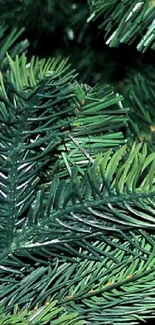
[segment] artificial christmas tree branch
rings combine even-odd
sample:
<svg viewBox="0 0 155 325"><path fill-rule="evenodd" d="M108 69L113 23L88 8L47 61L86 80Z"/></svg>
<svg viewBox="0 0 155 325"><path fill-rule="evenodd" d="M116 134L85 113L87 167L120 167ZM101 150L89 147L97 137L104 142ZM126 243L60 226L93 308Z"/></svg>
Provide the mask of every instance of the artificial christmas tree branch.
<svg viewBox="0 0 155 325"><path fill-rule="evenodd" d="M0 300L4 300L8 310L18 302L20 307L33 309L36 305L40 306L46 302L51 297L58 300L58 305L64 306L67 311L71 312L78 311L81 316L86 320L86 324L91 324L92 320L98 322L98 324L115 323L120 323L120 309L125 311L122 319L122 323L128 322L132 324L133 322L137 323L137 319L141 320L149 314L153 309L155 299L154 292L154 237L143 233L135 236L131 231L130 238L130 242L122 237L114 238L108 243L104 242L106 237L101 238L101 242L95 242L94 244L97 250L105 252L107 255L100 261L93 261L77 259L74 263L62 261L58 258L50 262L50 265L41 266L42 262L38 260L36 254L36 262L33 267L27 264L17 266L18 258L7 260L10 266L12 262L12 270L6 266L1 272L7 272L6 283L1 283ZM44 251L41 251L42 257Z"/></svg>
<svg viewBox="0 0 155 325"><path fill-rule="evenodd" d="M144 67L142 63L133 67L124 69L124 75L113 81L113 88L107 81L117 63L113 62L109 73L102 66L99 76L105 75L99 85L94 86L97 72L107 54L104 47L98 51L94 44L94 37L96 25L91 23L92 18L101 20L101 26L105 31L106 42L111 47L118 47L121 43L134 44L141 53L154 47L154 3L150 1L90 1L88 6L87 1L62 1L48 0L35 2L27 0L13 2L9 0L0 4L1 32L0 97L0 286L0 324L34 324L93 325L136 324L149 318L154 318L155 292L154 270L155 258L155 218L154 214L155 182L154 123L154 86L153 65ZM58 47L46 53L47 58L42 59L32 54L35 47L38 52L43 33L47 33L49 45L53 43L56 34L61 46L60 52L65 57L66 49L76 58L78 67L86 67L89 62L93 80L92 84L80 82L77 71L71 67L67 60L59 57L52 59L54 51L59 53ZM90 5L93 15L87 20ZM26 50L30 41L27 56L22 52ZM100 64L94 64L100 59Z"/></svg>
<svg viewBox="0 0 155 325"><path fill-rule="evenodd" d="M150 0L150 1L143 0L139 1L135 0L125 0L121 1L117 0L89 0L90 7L91 11L91 15L88 21L92 19L96 19L99 17L104 21L100 24L99 28L103 28L105 30L105 34L106 44L112 47L117 47L122 43L126 43L130 45L134 42L139 43L136 45L138 50L144 52L150 47L155 50L155 28L154 24L155 10L155 6L154 1Z"/></svg>
<svg viewBox="0 0 155 325"><path fill-rule="evenodd" d="M123 146L113 154L112 149L99 154L96 160L90 160L88 169L78 176L78 169L74 167L72 172L66 176L66 180L59 181L58 176L49 179L51 184L41 184L39 175L41 168L43 173L52 152L54 157L56 148L68 137L83 154L87 153L88 149L79 144L79 134L85 134L85 129L81 127L81 105L86 103L85 114L96 111L100 112L104 107L103 124L98 130L107 133L107 121L110 121L111 135L113 130L112 117L117 111L115 122L118 121L118 128L124 126L126 122L126 112L121 105L111 110L111 105L119 103L121 99L116 92L115 98L107 98L107 90L103 101L100 97L98 99L91 95L91 90L79 85L74 81L76 74L67 67L65 61L55 60L33 60L27 65L26 57L22 56L14 61L9 57L10 67L6 76L1 78L1 168L1 275L4 280L1 286L1 299L8 309L16 303L23 307L31 308L41 300L36 300L36 293L34 289L28 294L29 285L42 288L41 283L41 278L48 267L43 268L40 264L46 264L45 259L52 267L58 260L65 266L68 261L79 265L79 259L92 260L105 265L107 258L117 265L117 272L122 265L115 255L107 251L113 247L127 257L123 262L124 268L122 281L117 283L116 288L131 278L124 279L126 269L130 264L132 255L137 259L143 251L145 261L147 253L151 256L146 264L151 271L142 268L141 278L145 275L152 278L152 266L154 259L154 251L151 244L148 253L147 244L141 249L141 245L148 236L147 232L140 235L140 229L154 229L153 204L154 192L154 154L148 155L146 145L141 151L141 145L134 146L128 155L128 145ZM81 299L81 303L90 297L94 291L90 286L74 297L73 301ZM85 124L91 125L92 136L100 124L99 120L89 117ZM53 299L58 299L59 303L65 304L65 296L73 297L72 291L67 294L64 281L62 287L64 292L62 298L54 294ZM48 298L54 289L53 284L50 291L44 288L44 298ZM108 247L96 247L95 238ZM86 320L90 320L91 311L87 310ZM27 275L28 282L25 287L23 274ZM16 275L19 287L12 277L12 273ZM124 247L118 242L119 238L125 241ZM96 290L100 294L105 291L100 288ZM135 314L141 318L141 309ZM117 312L113 311L117 323ZM30 266L29 261L33 261L34 266ZM55 169L55 173L59 174L59 169ZM100 320L98 312L95 317ZM128 244L132 246L132 254L131 247L127 249ZM125 319L131 321L132 316ZM47 283L44 276L43 284ZM111 117L106 117L109 111ZM96 289L96 281L94 277L94 284ZM110 290L115 290L115 284ZM130 256L126 255L126 248ZM46 279L49 281L49 272ZM103 278L107 274L106 269ZM96 311L100 307L94 307ZM131 280L140 279L136 277ZM105 318L101 317L103 323ZM57 272L54 266L54 273ZM76 124L76 133L74 130Z"/></svg>
<svg viewBox="0 0 155 325"><path fill-rule="evenodd" d="M140 66L141 69L139 73L136 73L136 71L132 71L128 73L127 77L124 83L124 87L123 92L124 96L127 100L130 107L128 126L129 125L128 131L131 139L133 136L133 141L135 141L135 135L138 142L147 142L148 146L150 152L154 152L154 141L153 128L155 124L154 98L154 89L155 85L154 74L154 67L150 66L146 67Z"/></svg>
<svg viewBox="0 0 155 325"><path fill-rule="evenodd" d="M33 325L46 325L50 324L55 325L81 325L85 324L85 321L83 320L78 319L77 314L78 313L72 313L68 314L65 312L63 307L57 307L56 305L56 301L51 302L47 301L45 305L39 308L36 305L34 309L30 311L26 310L22 311L24 312L19 312L17 304L16 306L15 306L13 315L9 314L5 314L7 313L2 309L0 312L1 316L0 323L0 325L13 325L11 324L18 325L28 325L26 324Z"/></svg>
<svg viewBox="0 0 155 325"><path fill-rule="evenodd" d="M14 59L16 55L20 54L24 51L26 52L27 49L29 44L28 40L24 39L26 40L19 41L19 39L23 33L24 32L24 28L22 28L19 30L16 28L15 28L10 31L8 26L5 22L0 24L0 66L1 70L3 73L7 70L8 64L7 55L6 57L6 52L10 51L9 52L12 58L13 59ZM17 42L18 39L18 44Z"/></svg>

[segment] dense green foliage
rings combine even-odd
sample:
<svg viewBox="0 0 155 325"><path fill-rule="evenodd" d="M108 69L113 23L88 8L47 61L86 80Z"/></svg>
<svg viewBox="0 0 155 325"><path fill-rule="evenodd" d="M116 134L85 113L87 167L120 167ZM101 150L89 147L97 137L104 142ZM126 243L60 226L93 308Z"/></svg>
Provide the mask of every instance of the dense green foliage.
<svg viewBox="0 0 155 325"><path fill-rule="evenodd" d="M56 325L84 325L85 323L86 322L77 318L77 313L71 313L69 314L65 312L63 307L57 307L56 305L56 301L52 301L54 302L46 302L44 306L38 308L37 304L34 309L29 311L26 309L22 311L19 311L17 305L15 305L13 314L7 314L6 316L4 309L1 308L0 315L1 313L0 325L12 325L10 324L19 325L45 325L49 324Z"/></svg>
<svg viewBox="0 0 155 325"><path fill-rule="evenodd" d="M120 43L126 43L130 44L135 41L138 42L137 47L138 50L144 52L146 51L148 47L152 47L152 49L155 49L155 27L154 23L155 11L155 4L153 0L143 0L139 1L135 0L125 0L121 1L117 0L89 0L91 8L92 14L89 19L95 19L101 16L103 21L100 25L100 28L105 28L105 33L106 43L112 47L116 47L120 45Z"/></svg>
<svg viewBox="0 0 155 325"><path fill-rule="evenodd" d="M49 325L93 325L136 324L143 320L154 318L155 294L155 139L155 90L154 65L149 59L155 47L155 31L154 27L155 9L154 1L133 1L103 0L73 1L40 0L36 2L31 0L15 1L8 0L0 2L0 261L0 325L38 325L42 324ZM126 54L136 53L134 58L123 61L123 70L117 56L122 51ZM120 47L119 53L113 47ZM50 45L43 47L47 40ZM127 44L121 49L121 43ZM98 25L102 29L97 32Z"/></svg>

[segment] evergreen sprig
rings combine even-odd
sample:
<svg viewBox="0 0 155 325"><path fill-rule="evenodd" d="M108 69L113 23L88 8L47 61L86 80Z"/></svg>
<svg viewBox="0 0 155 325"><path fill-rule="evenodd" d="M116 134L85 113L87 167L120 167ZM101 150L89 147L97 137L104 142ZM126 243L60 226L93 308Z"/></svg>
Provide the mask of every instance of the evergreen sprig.
<svg viewBox="0 0 155 325"><path fill-rule="evenodd" d="M34 310L28 311L27 309L23 310L18 310L18 306L17 305L15 306L13 314L7 314L2 307L0 310L0 313L1 317L0 321L0 325L32 325L81 325L85 324L85 321L81 320L78 319L78 314L76 313L70 313L70 314L65 312L63 307L57 307L56 302L57 301L52 301L54 302L47 302L44 304L46 305L39 308L35 306Z"/></svg>
<svg viewBox="0 0 155 325"><path fill-rule="evenodd" d="M122 316L121 323L124 324L127 322L131 324L147 319L154 310L155 297L154 264L155 260L154 256L155 238L142 231L138 231L137 235L132 232L127 235L110 238L103 236L100 241L95 241L92 246L92 250L94 247L98 255L103 253L104 257L99 261L82 260L79 258L73 262L60 261L57 257L49 264L44 256L45 251L43 250L38 254L38 258L33 266L30 258L24 266L23 259L19 260L21 264L17 265L18 261L18 254L12 258L10 257L5 267L1 268L1 276L5 275L4 280L1 284L0 289L0 299L5 302L6 310L10 310L17 302L20 308L26 308L31 309L38 305L40 307L49 300L49 296L58 301L58 306L63 306L68 313L78 312L79 316L86 320L86 324L92 324L92 321L98 324L120 324L120 312L125 311Z"/></svg>
<svg viewBox="0 0 155 325"><path fill-rule="evenodd" d="M66 137L65 142L58 147L58 157L56 164L49 166L48 178L53 178L53 175L56 171L60 177L71 176L71 170L74 165L78 166L78 171L82 176L87 168L89 163L92 164L95 159L97 154L105 152L110 148L116 149L127 141L124 137L122 130L126 128L128 119L128 108L124 107L123 102L123 97L116 93L112 87L108 85L106 85L101 88L92 88L85 85L79 86L77 83L77 88L75 88L75 92L79 99L76 116L71 124L70 131Z"/></svg>
<svg viewBox="0 0 155 325"><path fill-rule="evenodd" d="M155 296L151 294L154 283L148 284L149 279L153 280L154 246L154 236L149 237L148 231L154 230L154 210L155 184L154 169L155 154L147 154L147 146L140 144L129 149L127 144L122 146L122 141L116 143L117 149L102 150L94 160L88 152L88 147L79 142L83 136L88 144L87 134L92 132L92 138L98 133L104 136L108 132L110 144L111 138L115 139L115 129L125 127L127 110L122 107L122 97L105 87L103 92L97 92L98 99L91 88L77 83L76 72L72 71L65 60L41 60L33 58L29 64L24 54L14 61L8 56L10 67L5 75L1 77L1 168L1 192L0 213L1 237L0 241L1 255L0 275L2 280L0 287L0 299L9 311L17 302L21 308L32 308L37 304L43 303L51 297L58 300L58 304L63 304L68 311L76 311L89 322L91 318L98 323L117 323L119 319L117 293L120 297L120 302L126 312L123 321L131 321L145 317L151 312ZM40 174L45 172L52 155L52 161L56 160L61 146L66 144L66 139L74 143L75 148L87 156L88 167L80 173L76 161L69 167L71 172L63 179L59 179L59 170L55 168L55 173L48 183L42 183ZM135 299L138 306L143 295L138 290L139 280L145 294L151 295L149 303L142 302L139 308L135 310ZM128 294L128 285L134 283L130 298ZM122 289L127 292L125 297L121 295ZM68 167L70 162L66 155L66 160ZM137 285L136 294L133 293ZM130 299L130 306L126 305ZM97 303L99 297L101 303Z"/></svg>
<svg viewBox="0 0 155 325"><path fill-rule="evenodd" d="M128 125L129 125L127 138L133 138L133 141L135 141L135 137L139 142L147 142L150 151L154 153L154 146L155 142L154 137L155 116L154 105L154 93L155 89L154 68L153 66L144 67L140 66L139 69L139 73L132 71L128 72L126 79L124 82L123 90L122 92L127 101L130 108L128 115L129 117Z"/></svg>
<svg viewBox="0 0 155 325"><path fill-rule="evenodd" d="M144 67L142 63L140 72L130 70L126 76L119 75L120 84L115 79L112 86L107 84L118 64L111 65L112 57L108 61L101 84L93 86L102 74L104 59L111 53L118 54L117 50L96 48L98 38L94 40L95 24L89 24L90 20L95 20L105 32L106 43L111 47L118 47L121 43L136 46L139 51L144 52L148 49L155 49L155 35L154 24L155 8L154 1L100 0L81 1L19 0L2 0L0 6L0 247L0 325L22 324L69 325L103 325L137 324L150 318L154 318L155 292L155 217L154 208L155 204L154 101L154 84L153 67ZM88 73L92 74L92 86L79 82L76 70L72 69L67 60L59 57L43 59L33 56L33 51L39 51L39 43L44 48L47 38L52 46L52 52L43 49L48 56L58 52L65 54L72 49L72 62L77 61L76 66L88 71L83 80L87 80ZM55 39L59 39L61 49L54 47ZM25 54L28 44L25 38L31 42L27 58ZM91 16L87 19L89 5L91 9ZM142 55L137 53L140 61Z"/></svg>
<svg viewBox="0 0 155 325"><path fill-rule="evenodd" d="M70 125L70 121L74 112L75 103L71 82L75 78L75 73L69 70L65 60L54 60L42 61L32 58L30 66L27 64L26 57L23 55L20 60L17 55L15 62L9 57L10 67L6 77L0 76L0 100L1 98L0 112L1 134L0 133L1 145L0 167L1 175L1 200L0 204L1 224L1 242L0 251L9 250L12 244L14 229L25 222L24 214L27 212L35 197L36 188L39 181L39 174L41 170L48 162L50 158L49 156L64 136L66 127Z"/></svg>
<svg viewBox="0 0 155 325"><path fill-rule="evenodd" d="M155 8L154 1L150 0L151 1L140 0L142 1L132 0L122 0L124 1L116 0L89 0L91 14L88 20L96 19L99 17L104 21L100 23L99 28L105 30L105 39L106 43L111 47L118 47L121 43L125 43L130 45L134 42L138 43L137 44L137 49L142 52L145 52L149 47L155 50L155 25L154 27Z"/></svg>
<svg viewBox="0 0 155 325"><path fill-rule="evenodd" d="M23 33L24 32L24 28L20 28L19 30L16 28L12 28L14 29L10 30L8 25L4 22L2 23L1 21L0 26L0 68L3 73L7 70L8 66L8 62L6 54L7 51L11 55L12 59L15 59L15 56L19 54L19 56L22 52L27 50L29 43L27 39L19 41L19 39ZM18 43L17 42L18 39Z"/></svg>
<svg viewBox="0 0 155 325"><path fill-rule="evenodd" d="M100 123L100 118L96 118L96 122L94 124L94 116L90 117L86 121L89 127L85 134L85 127L80 127L80 103L83 103L84 90L75 81L76 74L75 71L71 71L65 60L40 60L32 58L30 65L27 60L24 54L20 59L17 55L15 62L8 56L10 67L5 77L1 76L1 136L1 204L0 208L1 214L1 238L2 242L1 251L5 256L22 244L22 239L13 240L16 228L19 234L24 226L24 239L27 234L27 223L31 223L30 219L35 220L36 211L32 208L38 204L38 199L45 200L39 192L35 198L40 181L41 171L44 175L45 166L47 168L52 156L53 164L57 159L57 154L59 147L68 139L74 142L78 129L74 129L78 120L80 134L86 136L88 132L101 132L101 128L109 129L109 146L111 143L111 137L121 139L116 142L117 147L121 143L122 139L121 133L118 135L112 132L116 127L116 123L118 123L117 129L126 123L126 110L121 105L119 96L105 90L104 97L104 101L100 96L97 100L90 92L88 99L90 104L86 107L85 114L90 114L92 109L98 111L110 105L116 104L117 117L113 119L110 112L105 114L103 123ZM49 216L51 203L49 202L47 211L45 213L47 219ZM67 186L70 193L74 184L74 183ZM69 202L64 196L66 208ZM42 200L38 206L41 213ZM49 200L53 200L51 195L53 189L51 189ZM28 229L28 240L32 229ZM73 135L69 133L72 128L73 124ZM54 192L57 191L53 180ZM89 143L89 136L84 140ZM86 149L83 148L82 154L86 153ZM80 152L81 145L77 146ZM38 213L37 220L40 218ZM63 190L65 183L62 187Z"/></svg>

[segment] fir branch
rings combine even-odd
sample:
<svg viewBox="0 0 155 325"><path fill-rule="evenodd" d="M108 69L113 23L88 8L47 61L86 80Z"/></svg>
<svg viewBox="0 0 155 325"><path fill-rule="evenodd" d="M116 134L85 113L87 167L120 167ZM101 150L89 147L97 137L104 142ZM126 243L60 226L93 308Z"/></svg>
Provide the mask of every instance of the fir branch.
<svg viewBox="0 0 155 325"><path fill-rule="evenodd" d="M8 57L11 66L6 78L0 77L0 84L1 102L0 109L1 131L0 137L1 141L0 169L1 173L1 200L0 204L2 244L0 251L4 251L4 245L9 252L12 242L13 234L16 228L20 227L21 223L26 222L24 214L28 210L34 199L37 186L39 182L39 175L41 168L47 164L49 160L48 154L52 152L65 134L65 128L70 125L70 121L74 113L75 101L71 83L75 75L74 71L69 70L65 60L55 60L41 61L32 59L30 65L27 66L26 57L23 55L20 60L17 55L15 63Z"/></svg>
<svg viewBox="0 0 155 325"><path fill-rule="evenodd" d="M8 51L11 56L13 60L18 53L18 55L20 54L27 51L27 49L29 45L29 43L27 39L20 41L17 42L23 33L25 29L24 28L20 28L19 31L17 28L13 28L10 32L8 25L4 22L2 23L1 21L0 28L0 65L1 71L6 72L6 71L8 67L8 61L6 55L6 54Z"/></svg>
<svg viewBox="0 0 155 325"><path fill-rule="evenodd" d="M55 325L81 325L85 324L85 321L81 320L78 319L78 314L76 313L67 313L65 312L63 307L57 307L56 302L56 301L51 302L49 301L45 303L45 305L39 308L35 306L34 310L28 311L27 309L23 310L18 310L18 306L15 306L13 313L14 314L6 314L6 313L3 308L0 311L0 325L7 325L5 324L14 325L18 324L23 325L28 325L26 324L33 325L46 325L50 324Z"/></svg>
<svg viewBox="0 0 155 325"><path fill-rule="evenodd" d="M121 130L126 128L128 117L128 108L124 107L123 102L123 97L117 93L116 94L111 86L103 86L101 89L96 87L92 88L85 85L77 85L76 91L79 101L75 118L71 124L70 130L66 136L64 143L58 146L58 159L55 164L51 164L47 172L47 179L53 179L53 174L56 172L60 177L71 176L71 171L73 166L76 165L78 169L79 174L83 175L89 164L91 164L95 159L97 154L101 154L105 152L110 148L117 150L119 146L124 144L126 141ZM83 88L81 93L77 93L81 90L81 86Z"/></svg>
<svg viewBox="0 0 155 325"><path fill-rule="evenodd" d="M99 17L102 17L103 23L101 23L99 27L100 29L105 28L105 35L106 43L111 47L118 47L122 43L132 44L135 40L137 43L137 49L142 52L144 52L150 47L154 49L155 47L155 29L154 25L155 9L154 2L150 0L151 1L140 0L142 1L132 0L125 0L121 1L117 0L89 0L91 14L88 21L96 19Z"/></svg>
<svg viewBox="0 0 155 325"><path fill-rule="evenodd" d="M53 255L57 252L58 256L66 256L74 245L78 242L81 237L89 239L97 233L102 236L102 234L115 235L121 234L129 230L148 229L153 230L155 226L154 210L155 184L154 169L155 154L147 155L146 145L141 152L141 145L133 147L127 159L123 162L125 157L126 146L124 146L111 156L110 150L99 164L97 160L92 167L82 178L78 178L77 170L74 168L70 181L59 181L58 177L54 178L49 191L39 191L28 212L27 217L23 223L14 234L11 247L11 252L15 254L19 250L28 250L34 254L35 250L43 248L53 251ZM64 244L70 244L69 250L64 251ZM76 250L73 250L75 256L78 254Z"/></svg>
<svg viewBox="0 0 155 325"><path fill-rule="evenodd" d="M64 59L40 59L33 56L29 62L24 53L20 58L17 54L27 50L28 41L19 41L25 35L31 40L29 57L34 50L39 52L38 43L45 52L47 35L54 51L64 54L71 49L77 66L87 69L84 77L86 81L88 73L92 75L92 85L104 73L103 82L108 79L118 64L111 64L112 60L105 61L106 55L114 53L99 46L99 51L94 37L95 25L86 24L88 6L87 1L25 0L2 0L0 6L0 156L0 324L46 324L75 325L88 324L103 325L136 324L149 318L154 318L155 292L155 231L155 164L154 141L155 122L154 117L154 80L152 67L128 74L122 88L123 97L108 85L93 88L87 85L79 84L76 79L77 74ZM88 18L87 22L94 20L101 21L100 28L104 29L106 42L110 47L118 47L121 43L136 44L138 50L144 52L149 48L155 49L155 31L154 27L155 1L135 0L89 0L92 15ZM54 49L58 35L60 48Z"/></svg>
<svg viewBox="0 0 155 325"><path fill-rule="evenodd" d="M127 129L128 133L127 137L135 141L135 136L138 142L147 142L151 152L154 152L154 134L155 116L154 105L155 97L154 93L155 87L154 73L154 69L152 66L142 67L140 64L137 69L141 72L132 71L128 72L127 76L124 82L123 93L126 100L130 108L129 113L129 119L128 123L129 127Z"/></svg>
<svg viewBox="0 0 155 325"><path fill-rule="evenodd" d="M99 324L107 324L107 320L110 324L120 323L120 309L125 311L121 320L122 324L126 322L132 323L137 320L142 320L153 313L155 297L154 264L154 250L155 238L143 232L137 236L131 233L125 238L112 238L108 243L104 243L104 238L99 242L94 242L92 246L99 251L107 252L107 256L100 261L81 260L79 257L76 262L62 262L58 259L51 261L50 265L40 266L39 260L32 268L32 262L30 267L21 261L21 267L17 257L10 256L6 261L6 267L0 269L1 277L5 274L4 280L1 281L0 292L0 298L7 309L11 308L17 303L24 308L33 309L37 304L39 308L47 301L52 298L58 300L58 306L64 306L66 311L73 312L78 310L80 315L86 320L88 324L93 320ZM12 270L7 267L7 264L12 266Z"/></svg>

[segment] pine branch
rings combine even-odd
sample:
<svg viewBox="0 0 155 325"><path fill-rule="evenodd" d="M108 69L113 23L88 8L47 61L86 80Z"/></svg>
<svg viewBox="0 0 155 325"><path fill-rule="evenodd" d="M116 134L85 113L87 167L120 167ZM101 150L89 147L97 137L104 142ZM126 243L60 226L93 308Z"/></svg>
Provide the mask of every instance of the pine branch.
<svg viewBox="0 0 155 325"><path fill-rule="evenodd" d="M39 308L51 297L58 300L58 306L64 306L66 311L71 312L77 311L87 322L85 323L90 325L92 321L98 324L125 324L126 321L130 324L137 323L141 320L147 319L148 315L153 315L155 296L154 264L155 260L154 254L155 240L154 235L149 235L143 231L139 231L138 236L131 232L127 236L109 239L104 236L100 241L92 243L92 248L95 247L96 251L105 253L105 257L100 261L93 261L77 259L74 263L70 262L61 261L57 258L51 261L49 266L46 258L44 258L44 267L39 258L44 256L44 250L38 256L38 260L32 267L32 261L27 257L27 263L24 263L23 258L17 256L10 256L6 261L5 267L1 266L0 271L2 279L0 289L0 298L5 306L6 310L11 309L18 302L19 307L31 309L38 305ZM106 238L107 242L103 239Z"/></svg>
<svg viewBox="0 0 155 325"><path fill-rule="evenodd" d="M130 136L130 139L134 138L133 141L135 141L135 137L139 142L147 142L151 152L154 152L154 136L155 116L154 105L155 97L154 92L155 88L154 69L152 66L143 67L139 65L139 73L135 71L129 71L126 79L124 85L123 93L130 108L129 113L129 119L128 126L129 124L128 133L128 139Z"/></svg>
<svg viewBox="0 0 155 325"><path fill-rule="evenodd" d="M114 91L111 86L103 86L102 89L89 88L85 85L79 87L77 84L76 94L79 99L79 104L77 108L77 113L75 118L71 124L70 132L66 136L64 143L58 146L58 158L55 165L52 162L47 173L47 179L53 179L54 173L57 173L60 177L71 176L71 171L73 166L76 165L78 169L79 174L84 175L84 172L87 168L89 163L91 164L95 159L97 154L106 152L110 148L117 150L119 146L124 144L126 141L123 136L122 131L126 126L128 119L127 113L128 109L123 106L123 97L116 93Z"/></svg>
<svg viewBox="0 0 155 325"><path fill-rule="evenodd" d="M154 25L155 9L154 1L150 0L150 1L125 0L121 1L117 0L89 0L90 7L91 11L91 15L88 20L88 21L96 19L100 17L104 23L100 23L99 28L105 30L105 37L106 43L111 47L118 47L122 43L126 43L130 45L136 40L138 51L145 52L149 48L155 49L155 29Z"/></svg>
<svg viewBox="0 0 155 325"><path fill-rule="evenodd" d="M0 245L0 325L26 324L65 325L105 325L136 324L149 318L154 318L155 292L155 164L154 141L155 122L154 107L154 84L153 68L130 72L124 81L120 96L111 86L103 83L117 65L112 65L110 60L111 71L105 60L107 53L111 55L111 50L104 50L94 38L95 26L88 23L96 19L100 29L104 30L105 40L109 47L117 47L121 44L136 45L138 51L144 52L148 49L155 49L155 0L109 0L69 1L43 0L2 0L0 5ZM60 51L63 55L72 48L73 61L78 61L77 66L87 69L85 76L86 81L88 73L93 74L92 84L96 83L98 71L100 76L106 64L102 87L91 87L86 84L78 84L76 71L72 70L66 59L41 59L34 57L29 62L24 54L20 56L27 49L28 41L18 41L26 36L31 40L30 52L39 50L38 43L43 49L42 38L49 36L53 51ZM61 49L55 49L55 32L59 39ZM89 6L92 13L87 20Z"/></svg>
<svg viewBox="0 0 155 325"><path fill-rule="evenodd" d="M1 213L1 233L2 237L0 249L3 257L10 252L16 250L17 246L22 245L23 239L28 243L34 229L28 227L30 220L39 220L40 214L46 203L44 197L38 193L36 200L34 201L40 181L40 173L48 164L52 156L54 165L57 158L56 152L60 143L61 147L66 138L71 139L70 130L72 126L80 123L81 113L78 113L85 98L85 92L80 85L75 82L75 72L70 70L66 64L66 60L38 60L33 57L29 65L24 54L20 59L17 55L15 62L8 56L10 66L6 78L1 77L1 108L0 112L1 124L1 201L0 209ZM117 128L125 124L126 118L126 109L123 109L120 102L121 97L108 91L105 88L104 99L100 95L98 99L92 93L86 94L90 104L86 106L85 114L93 114L86 121L90 126L89 131L95 132L109 130L110 134L109 146L111 143L112 130L116 128L115 124L118 122ZM94 114L90 112L95 109L97 111L114 104L118 105L117 112L118 116L113 118L112 115L116 110L109 111L109 117L105 109L104 115L105 120L101 124L99 117L94 124ZM22 227L24 227L25 237L13 239L15 234L21 234ZM82 136L85 135L85 126L78 129ZM77 126L73 131L73 135L78 134ZM118 137L122 139L121 132ZM117 145L122 143L119 139ZM109 129L109 121L112 122ZM79 119L74 120L77 115ZM68 183L68 188L70 192L70 186ZM44 214L48 215L49 211Z"/></svg>
<svg viewBox="0 0 155 325"><path fill-rule="evenodd" d="M71 83L75 76L75 72L70 70L66 64L66 60L35 60L33 57L29 66L24 55L23 55L20 60L17 55L15 63L8 57L11 66L6 78L0 77L0 98L1 102L0 111L1 133L0 137L1 141L0 169L1 173L1 194L0 198L1 232L1 236L0 251L5 254L5 247L8 252L11 248L13 236L16 226L17 228L26 221L25 216L34 199L37 186L39 182L39 174L41 170L48 162L50 158L49 156L53 151L64 136L66 127L70 125L70 121L74 115L74 108L76 105L75 97Z"/></svg>
<svg viewBox="0 0 155 325"><path fill-rule="evenodd" d="M43 215L42 194L38 192L34 208L30 211L29 219L32 226L37 210L39 213L39 206L42 205L42 212L39 218L39 225L48 225L46 235L46 240L50 240L59 239L60 243L72 239L75 243L76 237L86 234L90 236L96 231L104 232L108 231L111 233L121 229L139 228L154 229L154 211L153 211L155 191L154 184L154 163L155 155L151 154L147 156L147 149L145 145L140 152L141 145L133 147L127 158L125 154L126 146L124 146L111 156L111 150L106 153L103 159L100 155L93 165L80 180L77 175L77 171L74 167L70 182L66 181L59 181L57 177L53 180L48 196L45 192L46 197L45 202L46 207L44 211L45 222L41 216ZM56 237L47 237L47 231L56 233ZM36 227L36 242L38 237ZM54 223L55 229L52 231ZM35 234L35 228L32 233Z"/></svg>
<svg viewBox="0 0 155 325"><path fill-rule="evenodd" d="M83 247L86 251L91 251L92 257L96 259L95 251L90 250L88 243L97 234L99 239L104 234L116 236L121 235L131 230L137 231L139 229L153 230L155 226L154 209L155 185L154 166L155 158L155 154L147 155L147 149L145 145L140 152L141 144L136 147L134 146L128 156L125 156L126 146L124 146L111 156L111 150L106 153L104 158L99 157L88 172L80 179L75 168L74 169L70 181L66 180L59 181L57 175L51 183L50 190L39 190L26 216L14 232L11 244L10 253L16 254L17 251L34 254L45 248L45 256L59 256L59 258L66 258L71 255L85 258L85 255L79 253L74 247ZM86 239L85 245L80 242L81 237ZM10 230L6 226L8 237Z"/></svg>
<svg viewBox="0 0 155 325"><path fill-rule="evenodd" d="M39 308L35 307L33 311L28 311L27 309L23 310L18 310L18 306L15 306L13 314L6 314L6 313L2 308L0 311L0 325L7 325L5 324L14 325L18 324L23 325L28 325L26 324L33 325L46 325L50 324L55 325L81 325L85 324L85 321L81 320L79 320L77 316L78 316L77 313L71 313L69 314L65 312L63 307L57 307L56 302L57 301L52 301L54 302L47 302L44 304L46 305Z"/></svg>
<svg viewBox="0 0 155 325"><path fill-rule="evenodd" d="M7 24L3 22L3 24L1 21L0 28L0 68L3 73L8 69L8 62L6 54L8 51L12 58L13 59L15 59L15 56L24 52L26 52L27 49L29 44L28 40L19 41L19 37L23 34L24 30L24 28L17 30L17 28L13 28L10 32L9 29L9 28ZM17 42L18 39L18 44Z"/></svg>

